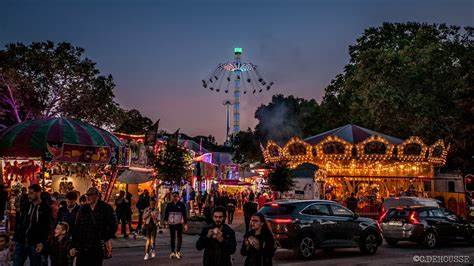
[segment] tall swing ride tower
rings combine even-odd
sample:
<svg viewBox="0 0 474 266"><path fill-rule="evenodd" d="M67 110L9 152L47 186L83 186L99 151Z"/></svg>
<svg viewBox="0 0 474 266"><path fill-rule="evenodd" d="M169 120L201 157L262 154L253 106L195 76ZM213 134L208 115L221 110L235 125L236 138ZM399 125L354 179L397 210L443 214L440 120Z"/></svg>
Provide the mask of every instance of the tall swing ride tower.
<svg viewBox="0 0 474 266"><path fill-rule="evenodd" d="M202 86L212 92L228 94L231 90L233 93L233 100L226 100L227 104L232 104L233 118L233 134L237 134L240 130L240 99L242 95L254 95L262 92L266 90L270 90L275 82L267 82L260 74L256 65L250 62L242 62L241 59L243 48L234 48L234 60L224 63L219 64L209 76L202 80ZM226 136L226 140L229 140L229 134L228 125L230 124L228 112L227 110L227 119L226 123L227 129Z"/></svg>

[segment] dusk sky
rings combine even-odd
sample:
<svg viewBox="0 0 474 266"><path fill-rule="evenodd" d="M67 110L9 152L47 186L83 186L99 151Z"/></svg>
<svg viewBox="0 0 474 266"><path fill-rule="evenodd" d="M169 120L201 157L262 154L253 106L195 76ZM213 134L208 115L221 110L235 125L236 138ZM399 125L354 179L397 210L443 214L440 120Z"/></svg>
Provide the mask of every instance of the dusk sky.
<svg viewBox="0 0 474 266"><path fill-rule="evenodd" d="M217 94L203 88L201 82L219 63L232 60L233 48L238 46L243 48L243 61L250 61L258 65L261 73L266 79L275 81L274 89L263 94L241 97L241 128L255 127L254 112L259 105L267 103L273 94L279 93L320 100L325 88L336 74L341 73L348 60L348 48L362 33L365 28L379 25L383 22L405 22L409 21L474 26L474 0L378 1L316 1L282 0L200 1L196 0L176 1L78 1L74 0L54 1L40 1L0 0L0 46L13 42L25 42L52 40L57 42L65 41L84 48L87 57L98 63L98 67L103 74L112 74L116 83L116 100L126 109L136 108L154 120L161 119L161 127L168 130L179 128L186 134L213 134L221 143L225 135L225 110L221 103L232 94Z"/></svg>

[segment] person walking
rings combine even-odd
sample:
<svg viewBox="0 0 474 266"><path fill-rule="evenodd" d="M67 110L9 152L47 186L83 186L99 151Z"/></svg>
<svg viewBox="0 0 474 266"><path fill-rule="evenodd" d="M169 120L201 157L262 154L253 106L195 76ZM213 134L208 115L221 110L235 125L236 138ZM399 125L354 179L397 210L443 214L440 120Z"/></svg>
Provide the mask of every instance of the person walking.
<svg viewBox="0 0 474 266"><path fill-rule="evenodd" d="M227 212L228 224L232 224L233 222L234 215L237 204L237 201L233 195L230 195L230 196L227 203Z"/></svg>
<svg viewBox="0 0 474 266"><path fill-rule="evenodd" d="M180 200L179 192L176 191L172 193L172 201L166 205L164 221L168 223L170 234L170 244L171 252L169 257L172 258L182 259L181 249L183 228L187 232L187 213L185 204L182 202ZM177 239L177 245L175 244Z"/></svg>
<svg viewBox="0 0 474 266"><path fill-rule="evenodd" d="M126 196L125 196L127 204L126 215L127 213L127 222L129 230L129 233L134 235L136 238L136 235L132 226L133 218L132 199L133 196L132 195L130 192L126 191Z"/></svg>
<svg viewBox="0 0 474 266"><path fill-rule="evenodd" d="M235 253L237 244L234 230L225 224L226 216L226 209L219 205L212 210L213 223L203 229L196 243L197 250L204 250L203 257L203 265L208 266L232 266L231 255Z"/></svg>
<svg viewBox="0 0 474 266"><path fill-rule="evenodd" d="M71 257L77 256L76 266L102 266L104 258L110 258L112 255L112 244L111 239L115 236L116 226L116 222L113 209L110 205L100 199L100 194L97 188L92 187L87 190L87 203L82 206L78 213L74 230L72 237L72 248L70 252Z"/></svg>
<svg viewBox="0 0 474 266"><path fill-rule="evenodd" d="M79 211L80 207L77 203L77 193L73 192L68 192L66 195L66 205L59 208L58 213L58 224L62 222L66 222L68 225L68 234L72 234L70 233L73 232L77 215Z"/></svg>
<svg viewBox="0 0 474 266"><path fill-rule="evenodd" d="M249 230L249 226L251 217L257 212L257 203L254 202L254 195L253 193L249 195L249 197L248 201L244 203L243 208L246 231L247 233Z"/></svg>
<svg viewBox="0 0 474 266"><path fill-rule="evenodd" d="M201 192L199 190L196 194L196 201L198 209L198 215L201 215L202 213L203 200L203 196Z"/></svg>
<svg viewBox="0 0 474 266"><path fill-rule="evenodd" d="M357 209L358 205L358 200L355 196L355 194L356 193L352 192L350 197L346 200L346 205L348 209L355 213Z"/></svg>
<svg viewBox="0 0 474 266"><path fill-rule="evenodd" d="M156 256L155 246L155 242L157 231L157 226L160 220L159 215L160 213L156 207L156 202L155 198L149 198L149 202L143 213L143 217L146 237L145 251L145 255L144 260L148 260L150 257L153 258Z"/></svg>
<svg viewBox="0 0 474 266"><path fill-rule="evenodd" d="M136 230L138 234L142 232L142 227L144 210L148 207L149 207L150 201L150 196L148 190L145 189L144 191L139 197L138 201L136 205L138 212L138 223L136 229Z"/></svg>
<svg viewBox="0 0 474 266"><path fill-rule="evenodd" d="M208 194L207 195L205 199L205 206L203 211L204 217L205 215L205 220L207 224L211 224L212 222L212 211L215 206L215 202L216 202L214 195L214 192L210 191L212 192Z"/></svg>
<svg viewBox="0 0 474 266"><path fill-rule="evenodd" d="M190 187L192 188L190 188L188 206L189 204L189 214L195 214L194 207L194 206L196 199L196 193L194 189L194 188Z"/></svg>
<svg viewBox="0 0 474 266"><path fill-rule="evenodd" d="M242 244L241 251L241 255L246 257L244 266L272 266L272 259L275 253L276 247L274 237L266 222L265 217L260 213L256 213L251 217L250 224L250 229L244 236L244 240Z"/></svg>
<svg viewBox="0 0 474 266"><path fill-rule="evenodd" d="M50 257L51 262L51 266L73 266L73 260L69 253L71 246L71 241L69 237L70 232L69 231L69 226L67 222L61 221L63 222L59 222L55 228L53 238L52 236L48 242L47 250Z"/></svg>
<svg viewBox="0 0 474 266"><path fill-rule="evenodd" d="M28 257L31 266L40 266L47 265L47 258L43 251L52 230L52 212L50 207L46 202L41 199L41 187L37 184L33 184L28 189L28 196L29 202L22 205L15 226L13 240L15 244L14 257L14 266L23 266Z"/></svg>
<svg viewBox="0 0 474 266"><path fill-rule="evenodd" d="M125 191L120 191L118 197L115 201L117 218L121 225L121 234L122 234L124 238L128 238L127 229L127 224L129 221L129 212L130 210L129 203L126 198L126 194Z"/></svg>

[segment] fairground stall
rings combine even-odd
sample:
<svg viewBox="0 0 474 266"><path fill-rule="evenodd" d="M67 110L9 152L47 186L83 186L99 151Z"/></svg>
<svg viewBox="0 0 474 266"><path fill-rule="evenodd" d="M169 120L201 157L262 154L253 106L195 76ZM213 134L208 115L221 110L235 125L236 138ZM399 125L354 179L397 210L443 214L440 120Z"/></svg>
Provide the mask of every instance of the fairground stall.
<svg viewBox="0 0 474 266"><path fill-rule="evenodd" d="M113 186L113 190L112 194L116 194L121 190L131 193L134 201L138 200L138 196L145 190L149 191L150 193L156 190L156 178L154 178L153 162L152 158L148 158L149 154L154 154L156 139L146 144L146 135L129 134L114 132L114 135L118 137L126 146L128 150L125 167L120 168L118 177Z"/></svg>
<svg viewBox="0 0 474 266"><path fill-rule="evenodd" d="M48 118L50 119L29 120L12 126L0 132L0 157L3 182L8 188L15 188L10 191L10 200L20 193L20 189L35 183L41 185L45 191L54 192L64 194L70 191L77 191L82 194L86 192L88 187L95 186L103 193L105 199L110 191L109 181L116 173L117 165L123 163L125 150L120 140L107 131L77 120L64 118ZM11 208L14 214L15 208Z"/></svg>
<svg viewBox="0 0 474 266"><path fill-rule="evenodd" d="M376 210L382 199L391 196L409 196L434 197L433 182L436 168L445 164L448 148L441 139L430 145L425 144L421 138L414 136L404 140L387 135L354 125L347 125L302 140L297 137L293 138L281 147L273 141L268 142L263 152L266 163L275 163L286 162L292 169L304 164L314 164L317 168L314 174L314 179L318 197L339 201L344 203L351 193L355 193L360 202L359 209L370 217Z"/></svg>

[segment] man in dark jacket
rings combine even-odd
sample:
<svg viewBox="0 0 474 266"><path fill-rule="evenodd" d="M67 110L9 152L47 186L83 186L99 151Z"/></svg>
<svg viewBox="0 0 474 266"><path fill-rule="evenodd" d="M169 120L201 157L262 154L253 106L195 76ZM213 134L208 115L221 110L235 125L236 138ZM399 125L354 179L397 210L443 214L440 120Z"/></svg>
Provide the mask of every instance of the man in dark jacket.
<svg viewBox="0 0 474 266"><path fill-rule="evenodd" d="M127 199L127 195L125 191L124 192L123 190L119 192L119 196L118 197L115 201L116 211L117 218L121 225L121 234L122 232L124 238L128 238L127 229L127 224L129 224L130 233L132 233L131 226L130 228L131 221L130 217L131 213L131 206L129 200Z"/></svg>
<svg viewBox="0 0 474 266"><path fill-rule="evenodd" d="M66 206L59 207L57 219L58 223L65 222L68 224L68 233L70 234L74 231L74 227L78 212L79 212L80 207L77 203L77 197L78 197L76 192L71 191L66 194Z"/></svg>
<svg viewBox="0 0 474 266"><path fill-rule="evenodd" d="M28 256L31 266L47 265L47 260L43 250L47 242L50 233L52 229L52 215L51 208L44 202L40 199L41 192L41 188L38 184L34 184L29 187L28 195L29 203L21 206L20 212L17 217L13 241L15 241L14 264L16 266L23 266Z"/></svg>
<svg viewBox="0 0 474 266"><path fill-rule="evenodd" d="M112 253L112 245L111 240L114 236L116 229L116 222L112 207L108 204L100 200L100 194L97 188L91 187L87 192L87 203L80 208L77 218L74 231L72 235L72 242L73 248L71 251L71 256L77 256L77 266L101 266L103 262L104 256L110 257Z"/></svg>
<svg viewBox="0 0 474 266"><path fill-rule="evenodd" d="M136 205L136 206L138 210L138 222L136 230L138 234L139 233L142 231L143 217L144 210L149 206L150 202L150 196L148 190L145 189L143 193L139 196L139 199Z"/></svg>
<svg viewBox="0 0 474 266"><path fill-rule="evenodd" d="M174 258L181 259L182 255L180 251L182 242L182 235L183 229L187 232L187 214L186 207L184 203L180 201L179 197L179 193L175 191L172 194L172 201L168 203L165 210L165 214L164 221L168 223L170 232L170 245L171 249L170 258ZM177 237L177 246L174 244Z"/></svg>
<svg viewBox="0 0 474 266"><path fill-rule="evenodd" d="M249 199L243 206L244 218L246 230L247 233L249 230L249 226L251 217L257 212L258 208L257 202L256 204L254 201L254 195L253 193L249 195Z"/></svg>
<svg viewBox="0 0 474 266"><path fill-rule="evenodd" d="M347 199L346 204L347 208L353 212L355 213L357 209L358 204L358 200L355 196L355 194L356 193L352 192L350 197Z"/></svg>
<svg viewBox="0 0 474 266"><path fill-rule="evenodd" d="M236 250L236 242L235 233L229 226L225 224L226 214L226 209L223 207L216 207L213 211L213 224L203 229L196 244L196 247L199 251L204 249L203 260L203 265L210 266L232 266L231 256Z"/></svg>

